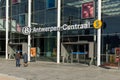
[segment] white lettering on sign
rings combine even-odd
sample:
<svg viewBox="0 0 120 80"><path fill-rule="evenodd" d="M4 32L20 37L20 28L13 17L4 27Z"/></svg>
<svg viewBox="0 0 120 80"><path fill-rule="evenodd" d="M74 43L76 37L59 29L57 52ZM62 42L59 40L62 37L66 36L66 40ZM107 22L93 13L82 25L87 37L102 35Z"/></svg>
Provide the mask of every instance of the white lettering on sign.
<svg viewBox="0 0 120 80"><path fill-rule="evenodd" d="M64 24L63 26L59 27L54 26L41 28L42 27L35 27L31 28L30 32L29 31L27 34L26 32L26 31L23 30L29 30L27 29L31 27L23 27L22 30L23 34L26 34L28 35L29 32L29 35L31 33L42 32L47 32L58 31L71 30L81 29L85 29L90 28L90 22L85 23L87 24L80 24L70 25Z"/></svg>

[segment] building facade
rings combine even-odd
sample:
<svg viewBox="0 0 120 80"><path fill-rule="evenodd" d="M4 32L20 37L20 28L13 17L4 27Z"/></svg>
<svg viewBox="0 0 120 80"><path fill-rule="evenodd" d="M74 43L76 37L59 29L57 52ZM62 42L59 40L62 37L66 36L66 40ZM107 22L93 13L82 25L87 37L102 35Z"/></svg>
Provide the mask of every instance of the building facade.
<svg viewBox="0 0 120 80"><path fill-rule="evenodd" d="M96 40L97 34L97 29L93 29L93 23L98 17L98 11L97 0L61 0L61 26L65 24L68 25L82 24L86 24L88 21L90 24L90 28L77 29L69 30L70 29L60 31L60 46L61 44L60 52L60 56L63 56L72 52L70 51L77 52L88 52L88 55L86 55L86 58L91 58L91 53L95 59L96 61L97 45L97 38ZM118 0L103 0L102 3L102 12L101 19L103 23L101 30L101 48L100 53L102 65L103 64L107 62L114 62L115 60L115 49L120 47L120 26L119 28L120 22L119 24L120 18L120 1ZM28 0L9 0L9 43L11 47L12 47L14 51L19 50L23 51L21 45L21 43L28 43L27 35L22 34L22 28L28 25ZM53 27L57 26L57 0L32 0L31 5L32 9L31 10L31 25L32 29L34 27L38 28L39 27L44 28L49 27ZM46 58L50 57L51 59L56 61L57 53L57 31L48 31L44 32L41 32L31 33L31 48L36 48L37 57L41 59L42 58ZM0 34L0 53L1 55L5 55L5 27L5 17L6 19L5 10L5 6L6 0L1 0L0 3ZM92 42L93 44L94 45L89 46ZM65 51L62 49L65 48ZM66 52L66 53L63 52L67 51Z"/></svg>

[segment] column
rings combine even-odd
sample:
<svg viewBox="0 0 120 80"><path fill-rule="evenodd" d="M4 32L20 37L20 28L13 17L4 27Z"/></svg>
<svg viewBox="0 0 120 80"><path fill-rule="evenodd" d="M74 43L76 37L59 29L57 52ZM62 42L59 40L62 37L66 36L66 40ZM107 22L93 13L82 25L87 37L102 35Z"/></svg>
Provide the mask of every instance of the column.
<svg viewBox="0 0 120 80"><path fill-rule="evenodd" d="M28 27L31 27L31 0L28 0ZM30 53L31 41L31 35L29 33L28 38L28 61L30 61Z"/></svg>
<svg viewBox="0 0 120 80"><path fill-rule="evenodd" d="M58 4L57 2L58 6L57 9L57 27L60 28L61 24L60 25L61 21L61 0L58 0ZM57 63L60 63L60 31L57 31Z"/></svg>
<svg viewBox="0 0 120 80"><path fill-rule="evenodd" d="M101 62L101 57L100 59L101 55L100 56L101 52L101 30L100 27L97 31L97 66L100 66ZM98 0L98 20L101 20L101 0Z"/></svg>
<svg viewBox="0 0 120 80"><path fill-rule="evenodd" d="M9 14L9 0L6 0L6 24L5 22L6 30L6 59L8 59L8 34L9 26L8 28L9 22L8 24Z"/></svg>

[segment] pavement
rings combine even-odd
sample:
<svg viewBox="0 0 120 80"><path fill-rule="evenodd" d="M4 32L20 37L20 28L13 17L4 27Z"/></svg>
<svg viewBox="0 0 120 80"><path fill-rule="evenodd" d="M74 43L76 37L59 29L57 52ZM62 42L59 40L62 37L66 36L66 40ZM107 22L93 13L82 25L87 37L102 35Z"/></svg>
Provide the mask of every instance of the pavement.
<svg viewBox="0 0 120 80"><path fill-rule="evenodd" d="M16 67L15 64L15 60L5 60L4 58L0 58L0 80L120 80L120 71L117 67L107 68L98 67L93 65L89 66L85 64L79 63L64 63L64 64L62 63L58 64L55 62L41 61L29 62L29 63L28 67L24 67L23 65L22 58L21 61L21 65L20 67Z"/></svg>

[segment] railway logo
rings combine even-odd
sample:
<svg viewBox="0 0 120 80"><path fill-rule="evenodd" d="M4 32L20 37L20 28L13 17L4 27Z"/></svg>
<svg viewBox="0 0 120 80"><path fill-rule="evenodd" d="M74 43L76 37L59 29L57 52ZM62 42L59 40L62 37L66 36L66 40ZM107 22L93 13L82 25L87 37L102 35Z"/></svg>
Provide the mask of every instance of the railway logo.
<svg viewBox="0 0 120 80"><path fill-rule="evenodd" d="M23 27L22 29L22 33L26 35L30 35L31 31L32 31L31 28L26 26L27 27Z"/></svg>

